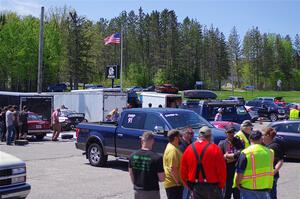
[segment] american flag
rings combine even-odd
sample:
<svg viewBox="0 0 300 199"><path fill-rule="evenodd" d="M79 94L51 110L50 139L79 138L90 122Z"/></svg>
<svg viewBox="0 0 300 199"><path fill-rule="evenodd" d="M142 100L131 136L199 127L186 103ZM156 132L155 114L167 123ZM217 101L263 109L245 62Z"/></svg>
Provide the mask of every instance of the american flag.
<svg viewBox="0 0 300 199"><path fill-rule="evenodd" d="M121 38L121 34L119 33L115 33L105 38L104 41L105 45L112 44L120 44Z"/></svg>

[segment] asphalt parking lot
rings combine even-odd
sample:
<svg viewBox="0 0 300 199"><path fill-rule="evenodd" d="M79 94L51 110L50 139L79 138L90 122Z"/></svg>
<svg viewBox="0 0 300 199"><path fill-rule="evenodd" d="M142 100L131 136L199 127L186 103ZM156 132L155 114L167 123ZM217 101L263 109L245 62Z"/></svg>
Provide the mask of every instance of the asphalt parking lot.
<svg viewBox="0 0 300 199"><path fill-rule="evenodd" d="M33 141L27 146L7 146L3 143L0 143L0 150L14 155L26 161L28 174L27 178L32 187L32 189L28 199L88 199L101 199L105 198L110 199L122 199L133 198L133 194L132 187L128 173L127 162L117 161L112 157L110 157L107 167L103 168L91 167L88 162L82 154L82 151L76 150L74 143L76 139L66 140L61 140L58 142L51 142L48 134L44 141L39 142ZM281 176L278 183L278 198L299 198L300 194L300 163L294 162L286 162L281 171ZM162 198L167 198L163 188L161 185L161 194ZM267 124L261 125L257 124L255 128L260 128Z"/></svg>

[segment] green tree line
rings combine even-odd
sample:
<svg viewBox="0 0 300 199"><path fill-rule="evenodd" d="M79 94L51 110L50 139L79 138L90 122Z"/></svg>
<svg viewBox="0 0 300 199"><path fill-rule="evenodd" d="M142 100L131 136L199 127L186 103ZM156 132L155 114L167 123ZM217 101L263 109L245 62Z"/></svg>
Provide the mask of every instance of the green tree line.
<svg viewBox="0 0 300 199"><path fill-rule="evenodd" d="M278 79L282 80L284 90L300 90L300 39L298 34L293 39L288 35L284 36L272 33L261 33L257 26L250 28L241 40L237 30L234 26L227 40L224 35L217 27L204 25L195 19L185 18L182 22L178 21L176 14L173 10L153 11L147 14L140 8L137 13L124 11L117 17L110 19L101 18L95 22L77 14L75 10L64 8L49 9L46 14L44 32L43 85L44 89L50 84L62 82L69 82L72 88L77 89L79 83L94 83L110 85L109 80L105 79L105 66L113 64L120 64L120 45L104 45L103 39L115 32L120 32L122 27L124 45L123 54L124 78L126 86L135 85L144 86L171 83L182 89L192 88L197 80L203 81L206 89L219 89L226 83L233 83L235 87L241 88L247 85L253 85L258 89L274 89ZM38 44L39 38L39 18L31 16L21 16L11 12L0 13L0 90L35 91L37 86Z"/></svg>

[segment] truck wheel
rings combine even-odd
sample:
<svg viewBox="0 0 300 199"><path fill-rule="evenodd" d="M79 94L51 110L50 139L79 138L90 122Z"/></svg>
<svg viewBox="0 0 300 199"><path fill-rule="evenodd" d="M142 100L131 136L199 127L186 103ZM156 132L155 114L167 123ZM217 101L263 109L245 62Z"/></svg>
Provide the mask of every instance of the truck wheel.
<svg viewBox="0 0 300 199"><path fill-rule="evenodd" d="M278 120L278 118L276 114L275 113L271 113L270 116L269 116L271 121L273 122Z"/></svg>
<svg viewBox="0 0 300 199"><path fill-rule="evenodd" d="M102 148L98 143L92 143L88 148L88 157L89 161L92 166L101 167L105 166L107 161L107 155L104 155Z"/></svg>
<svg viewBox="0 0 300 199"><path fill-rule="evenodd" d="M39 135L36 135L36 139L40 141L43 140L43 139L45 135L43 134Z"/></svg>

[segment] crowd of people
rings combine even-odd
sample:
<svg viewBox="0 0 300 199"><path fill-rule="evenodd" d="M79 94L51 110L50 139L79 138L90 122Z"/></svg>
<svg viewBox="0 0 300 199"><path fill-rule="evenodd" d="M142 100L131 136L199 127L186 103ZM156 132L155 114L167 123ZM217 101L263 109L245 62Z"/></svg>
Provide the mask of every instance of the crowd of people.
<svg viewBox="0 0 300 199"><path fill-rule="evenodd" d="M28 110L27 105L23 107L22 111L19 111L17 106L15 105L10 105L0 109L0 139L2 142L6 142L7 145L13 145L16 139L17 140L22 139L26 139L28 130L28 126L27 122L28 118Z"/></svg>
<svg viewBox="0 0 300 199"><path fill-rule="evenodd" d="M229 199L233 197L235 199L277 199L277 183L279 176L279 171L283 164L283 148L280 143L276 141L276 131L272 128L266 128L261 131L253 130L253 125L248 119L241 124L241 128L238 133L232 126L227 126L225 132L228 137L217 145L213 143L212 131L209 127L205 126L200 129L198 137L195 141L193 129L189 127L182 130L170 130L167 135L169 140L162 157L152 150L155 143L155 135L151 132L144 132L141 138L141 149L132 154L129 161L129 171L132 182L134 186L134 197L137 199L153 199L160 198L159 186L159 182L163 182L166 193L168 199L187 199L191 198L196 199Z"/></svg>

